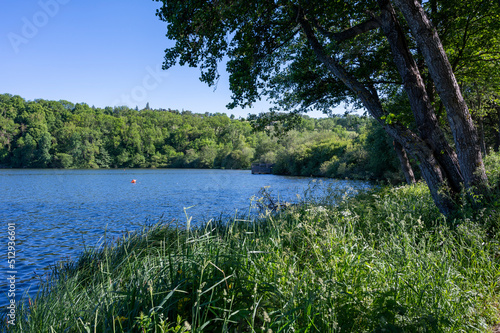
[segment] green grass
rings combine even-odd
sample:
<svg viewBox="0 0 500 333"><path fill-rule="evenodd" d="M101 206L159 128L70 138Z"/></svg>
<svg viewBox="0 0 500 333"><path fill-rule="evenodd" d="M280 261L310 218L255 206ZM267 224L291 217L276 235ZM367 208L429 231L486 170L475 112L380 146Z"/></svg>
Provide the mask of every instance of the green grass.
<svg viewBox="0 0 500 333"><path fill-rule="evenodd" d="M354 198L340 197L330 192L322 201L306 202L254 220L211 221L202 227L185 230L166 225L156 225L123 239L114 246L86 252L77 261L60 264L55 270L52 281L41 289L37 298L18 310L16 327L10 327L9 332L330 332L488 332L493 324L499 321L498 313L500 266L497 230L500 214L492 208L475 211L473 215L447 221L435 208L424 184L396 188L385 188L361 194Z"/></svg>

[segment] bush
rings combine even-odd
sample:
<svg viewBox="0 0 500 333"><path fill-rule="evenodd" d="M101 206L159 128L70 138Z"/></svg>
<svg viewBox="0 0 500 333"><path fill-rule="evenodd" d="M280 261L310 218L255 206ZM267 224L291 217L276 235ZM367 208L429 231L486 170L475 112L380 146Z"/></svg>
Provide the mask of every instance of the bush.
<svg viewBox="0 0 500 333"><path fill-rule="evenodd" d="M488 178L491 185L494 189L498 190L500 189L499 184L500 186L500 152L494 152L484 157L484 162Z"/></svg>
<svg viewBox="0 0 500 333"><path fill-rule="evenodd" d="M53 162L54 163L54 167L59 168L69 168L72 166L73 162L73 158L71 155L63 153L57 153L55 158Z"/></svg>

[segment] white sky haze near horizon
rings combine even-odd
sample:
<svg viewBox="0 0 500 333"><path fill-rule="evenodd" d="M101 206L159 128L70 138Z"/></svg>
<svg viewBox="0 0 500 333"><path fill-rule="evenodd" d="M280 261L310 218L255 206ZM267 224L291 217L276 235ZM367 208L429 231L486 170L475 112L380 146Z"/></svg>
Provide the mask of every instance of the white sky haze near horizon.
<svg viewBox="0 0 500 333"><path fill-rule="evenodd" d="M151 0L131 0L127 1L111 0L104 1L88 0L31 0L13 1L1 0L2 8L0 16L0 93L19 95L26 99L67 100L74 103L85 103L99 107L126 105L132 108L144 108L147 102L154 108L188 110L198 113L211 113L222 112L244 118L250 113L266 112L271 105L265 101L257 102L252 108L228 110L225 106L231 101L227 73L221 67L221 77L216 89L199 81L199 68L175 66L167 71L161 70L165 49L174 44L165 37L166 23L160 21L154 14L161 4ZM336 108L335 113L344 113L344 108ZM312 112L310 116L324 116L319 112Z"/></svg>

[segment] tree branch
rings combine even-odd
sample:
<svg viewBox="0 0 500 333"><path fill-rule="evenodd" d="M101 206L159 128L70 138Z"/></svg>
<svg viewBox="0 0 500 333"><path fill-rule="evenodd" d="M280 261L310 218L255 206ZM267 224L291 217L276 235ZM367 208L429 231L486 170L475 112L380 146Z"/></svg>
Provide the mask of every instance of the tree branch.
<svg viewBox="0 0 500 333"><path fill-rule="evenodd" d="M440 184L445 184L446 180L442 167L440 166L428 144L412 131L397 121L391 123L387 123L381 118L384 114L383 107L373 86L365 85L360 82L343 68L334 57L329 56L323 46L318 40L311 25L303 15L299 20L308 41L319 60L339 79L350 89L356 94L368 111L387 132L391 137L395 139L409 152L419 160L423 177L429 185L431 194L442 213L448 214L452 211L453 203L446 193L440 193L438 190Z"/></svg>
<svg viewBox="0 0 500 333"><path fill-rule="evenodd" d="M372 18L368 20L355 26L341 32L333 33L325 29L324 27L320 26L316 19L312 21L315 28L323 35L337 42L342 42L346 40L351 39L359 35L375 29L379 28L379 24L376 18Z"/></svg>
<svg viewBox="0 0 500 333"><path fill-rule="evenodd" d="M458 55L452 65L452 70L455 71L462 57L467 44L468 36L468 31L471 19L470 15L467 19L467 20L464 33L462 37L462 44L460 48L459 49Z"/></svg>
<svg viewBox="0 0 500 333"><path fill-rule="evenodd" d="M370 101L369 104L378 102L378 98L372 95L370 91L354 77L347 72L345 70L334 58L329 56L325 51L323 47L317 38L310 23L302 16L299 21L310 44L313 50L320 61L338 78L349 88L354 92L365 102ZM376 115L376 117L383 116L382 112L380 115Z"/></svg>
<svg viewBox="0 0 500 333"><path fill-rule="evenodd" d="M300 31L300 26L297 26L293 28L290 35L277 45L271 48L271 53L273 53L278 50L291 40L293 39L296 34Z"/></svg>
<svg viewBox="0 0 500 333"><path fill-rule="evenodd" d="M380 80L377 80L373 81L367 81L364 83L369 84L390 84L403 85L403 82L401 81L392 81Z"/></svg>

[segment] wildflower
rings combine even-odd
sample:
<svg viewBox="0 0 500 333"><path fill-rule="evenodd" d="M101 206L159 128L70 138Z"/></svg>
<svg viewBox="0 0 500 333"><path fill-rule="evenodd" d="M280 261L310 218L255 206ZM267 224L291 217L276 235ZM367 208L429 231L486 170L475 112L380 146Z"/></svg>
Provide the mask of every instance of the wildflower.
<svg viewBox="0 0 500 333"><path fill-rule="evenodd" d="M346 211L342 211L342 215L345 217L347 217L351 215L351 212L348 210L344 210Z"/></svg>
<svg viewBox="0 0 500 333"><path fill-rule="evenodd" d="M263 313L263 318L264 322L271 322L271 320L267 312L265 310Z"/></svg>

